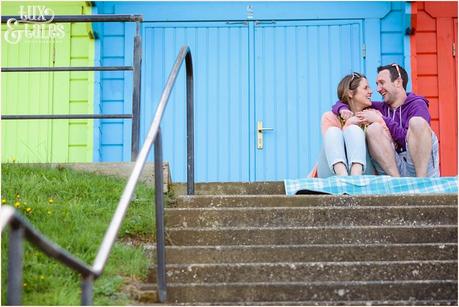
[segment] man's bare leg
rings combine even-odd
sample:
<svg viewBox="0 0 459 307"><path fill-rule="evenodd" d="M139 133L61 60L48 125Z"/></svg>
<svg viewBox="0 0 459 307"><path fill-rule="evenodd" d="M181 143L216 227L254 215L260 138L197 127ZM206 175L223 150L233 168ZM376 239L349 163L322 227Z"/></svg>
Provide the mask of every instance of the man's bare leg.
<svg viewBox="0 0 459 307"><path fill-rule="evenodd" d="M386 174L395 177L400 177L400 174L396 164L395 156L395 152L391 141L386 134L384 130L383 126L377 123L373 123L367 127L366 135L368 147L369 152L372 158L379 164Z"/></svg>
<svg viewBox="0 0 459 307"><path fill-rule="evenodd" d="M407 144L411 158L414 164L417 177L427 177L427 166L429 162L431 156L432 148L432 138L431 129L427 121L421 117L412 117L409 122L409 125L407 137Z"/></svg>

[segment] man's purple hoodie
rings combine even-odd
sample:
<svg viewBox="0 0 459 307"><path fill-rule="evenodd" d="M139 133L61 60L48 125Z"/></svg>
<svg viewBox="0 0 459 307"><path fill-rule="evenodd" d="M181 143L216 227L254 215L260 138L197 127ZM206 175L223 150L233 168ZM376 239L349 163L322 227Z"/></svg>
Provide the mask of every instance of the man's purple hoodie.
<svg viewBox="0 0 459 307"><path fill-rule="evenodd" d="M421 96L418 96L413 93L407 93L407 97L404 103L395 109L392 109L390 106L383 102L377 101L372 101L372 108L379 110L389 130L394 141L402 150L406 150L406 136L410 119L415 116L423 117L430 125L430 119L431 119L428 107L429 103L427 99ZM339 115L339 111L343 108L349 109L348 105L338 100L332 108L332 112L337 115Z"/></svg>

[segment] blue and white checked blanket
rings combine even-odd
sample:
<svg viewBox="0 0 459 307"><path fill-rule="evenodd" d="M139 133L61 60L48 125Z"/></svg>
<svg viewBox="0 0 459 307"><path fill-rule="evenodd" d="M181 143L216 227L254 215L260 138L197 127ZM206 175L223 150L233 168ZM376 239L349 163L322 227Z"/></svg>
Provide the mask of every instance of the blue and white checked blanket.
<svg viewBox="0 0 459 307"><path fill-rule="evenodd" d="M367 194L371 195L382 194L399 194L440 193L458 193L458 177L445 177L427 178L405 177L375 176L373 175L366 175L362 176L334 176L326 178L316 178L288 179L284 180L286 194L288 195L316 193L360 195Z"/></svg>

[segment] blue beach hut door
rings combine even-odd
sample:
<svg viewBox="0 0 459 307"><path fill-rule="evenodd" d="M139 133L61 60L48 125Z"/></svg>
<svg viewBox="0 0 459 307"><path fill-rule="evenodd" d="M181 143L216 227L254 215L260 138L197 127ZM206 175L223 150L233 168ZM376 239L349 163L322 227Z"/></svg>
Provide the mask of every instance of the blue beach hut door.
<svg viewBox="0 0 459 307"><path fill-rule="evenodd" d="M252 180L281 180L285 178L297 178L306 176L316 161L321 144L320 119L323 112L327 111L336 100L336 88L339 81L344 75L353 71L364 72L364 63L362 53L362 23L358 21L327 20L310 22L254 22L254 43L255 65L254 70L255 106L251 125L252 139L251 143L254 154L255 175Z"/></svg>
<svg viewBox="0 0 459 307"><path fill-rule="evenodd" d="M189 45L193 56L195 117L195 177L198 182L221 181L249 181L249 145L249 120L248 27L248 23L218 22L168 22L163 23L145 23L144 49L150 51L145 53L143 64L141 139L144 139L156 108L164 85L181 46L185 44ZM186 144L185 67L182 67L163 119L162 124L164 159L170 163L173 182L186 182Z"/></svg>

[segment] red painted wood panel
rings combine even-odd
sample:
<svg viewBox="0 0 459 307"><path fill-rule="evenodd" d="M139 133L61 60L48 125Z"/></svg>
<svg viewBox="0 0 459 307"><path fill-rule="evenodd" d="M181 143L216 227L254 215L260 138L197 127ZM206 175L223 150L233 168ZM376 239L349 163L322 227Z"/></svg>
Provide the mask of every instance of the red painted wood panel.
<svg viewBox="0 0 459 307"><path fill-rule="evenodd" d="M455 76L454 67L455 63L453 55L453 41L454 29L452 17L437 17L437 24L438 61L438 81L440 108L439 107L440 137L441 146L440 157L441 161L446 161L450 162L443 170L443 175L454 175L457 171L457 101L456 97L457 87L455 83Z"/></svg>
<svg viewBox="0 0 459 307"><path fill-rule="evenodd" d="M418 54L417 60L418 58L419 63L423 64L418 66L418 74L423 75L437 75L438 71L437 63L436 58L437 57L436 53L432 54Z"/></svg>
<svg viewBox="0 0 459 307"><path fill-rule="evenodd" d="M418 94L428 97L438 97L438 85L437 87L438 81L437 76L423 76L419 74L418 75Z"/></svg>
<svg viewBox="0 0 459 307"><path fill-rule="evenodd" d="M435 19L425 12L425 11L422 10L418 12L417 20L417 25L416 30L419 31L436 31L436 24Z"/></svg>
<svg viewBox="0 0 459 307"><path fill-rule="evenodd" d="M453 21L453 36L455 52L455 57L454 55L455 61L455 67L454 72L455 82L454 82L457 88L458 81L458 77L457 73L458 71L458 63L457 38L458 32L457 34L458 24L458 18L454 18ZM459 100L458 99L458 92L456 89L456 102ZM456 104L456 108L457 106L457 102Z"/></svg>
<svg viewBox="0 0 459 307"><path fill-rule="evenodd" d="M439 120L439 103L438 98L426 97L429 101L429 110L431 115L431 119Z"/></svg>
<svg viewBox="0 0 459 307"><path fill-rule="evenodd" d="M418 94L426 96L430 102L429 108L432 116L432 127L439 137L440 149L440 168L442 176L453 176L458 174L457 163L458 130L457 105L457 56L453 56L453 45L456 41L457 31L457 2L412 2L412 25L416 30L416 34L410 38L412 55L411 59L412 71L413 90Z"/></svg>
<svg viewBox="0 0 459 307"><path fill-rule="evenodd" d="M416 33L417 38L416 43L418 54L421 53L436 53L437 51L436 36L436 32L420 32L420 31Z"/></svg>
<svg viewBox="0 0 459 307"><path fill-rule="evenodd" d="M433 17L437 18L438 17L457 17L457 13L458 7L457 1L437 1L433 2L429 1L425 1L427 2L424 2L424 9L427 13Z"/></svg>
<svg viewBox="0 0 459 307"><path fill-rule="evenodd" d="M439 121L437 120L432 120L431 122L431 126L433 130L436 134L438 136L440 132L439 131ZM440 175L444 176L443 174Z"/></svg>

